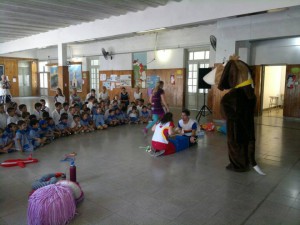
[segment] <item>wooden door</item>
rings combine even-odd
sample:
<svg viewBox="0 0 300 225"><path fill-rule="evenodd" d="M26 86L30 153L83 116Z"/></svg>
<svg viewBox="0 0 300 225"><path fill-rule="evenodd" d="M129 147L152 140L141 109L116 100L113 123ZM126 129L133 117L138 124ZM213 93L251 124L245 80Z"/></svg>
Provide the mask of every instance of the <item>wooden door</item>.
<svg viewBox="0 0 300 225"><path fill-rule="evenodd" d="M286 70L285 90L283 108L283 116L286 117L293 117L300 118L300 84L299 86L300 78L300 65L287 65Z"/></svg>

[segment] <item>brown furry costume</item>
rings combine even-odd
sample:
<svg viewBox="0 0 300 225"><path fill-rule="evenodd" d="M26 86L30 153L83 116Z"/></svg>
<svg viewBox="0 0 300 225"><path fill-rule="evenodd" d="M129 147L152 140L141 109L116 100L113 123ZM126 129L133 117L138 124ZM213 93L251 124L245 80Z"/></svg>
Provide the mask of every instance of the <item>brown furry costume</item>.
<svg viewBox="0 0 300 225"><path fill-rule="evenodd" d="M223 115L227 122L227 137L228 151L230 164L225 168L239 172L249 171L250 167L249 166L255 167L257 164L255 160L255 141L254 118L254 110L256 102L256 97L254 93L254 89L251 84L252 80L251 70L247 64L240 60L236 56L232 56L225 67L218 86L219 90L232 89L221 99L221 110ZM236 86L248 80L248 82L240 87L236 87Z"/></svg>

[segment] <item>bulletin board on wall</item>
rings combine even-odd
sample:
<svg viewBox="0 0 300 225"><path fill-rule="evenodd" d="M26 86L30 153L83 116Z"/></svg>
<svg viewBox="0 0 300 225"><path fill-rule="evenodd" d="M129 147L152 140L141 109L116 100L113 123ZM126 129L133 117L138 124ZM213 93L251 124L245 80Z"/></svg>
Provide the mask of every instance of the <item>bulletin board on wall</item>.
<svg viewBox="0 0 300 225"><path fill-rule="evenodd" d="M133 70L117 70L119 71L113 70L115 71L101 71L99 72L100 78L100 92L102 91L102 87L106 85L110 99L112 99L115 95L119 96L121 91L121 87L125 87L126 91L129 94L130 100L134 100L134 93L135 89L134 82L134 77ZM140 90L142 94L142 98L145 100L146 104L149 100L147 93L147 88L141 88ZM118 76L113 76L116 75Z"/></svg>
<svg viewBox="0 0 300 225"><path fill-rule="evenodd" d="M133 80L131 71L130 73L125 73L122 71L124 73L120 74L120 72L113 73L101 72L100 73L100 86L105 86L108 90L112 91L115 89L120 89L121 87L125 87L131 88L132 86Z"/></svg>

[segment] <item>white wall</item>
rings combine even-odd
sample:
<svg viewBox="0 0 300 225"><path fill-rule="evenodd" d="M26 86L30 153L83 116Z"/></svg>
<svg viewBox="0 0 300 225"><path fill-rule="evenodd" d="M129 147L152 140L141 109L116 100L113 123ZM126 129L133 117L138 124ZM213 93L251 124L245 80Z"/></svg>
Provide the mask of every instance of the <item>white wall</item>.
<svg viewBox="0 0 300 225"><path fill-rule="evenodd" d="M227 59L231 54L235 53L235 45L236 41L243 41L247 40L254 41L261 40L272 39L280 37L287 37L300 36L300 7L296 7L283 12L263 14L254 16L222 20L219 20L217 26L217 47L216 62L222 62L224 57ZM255 59L253 64L261 64L261 61L257 61ZM265 60L273 56L269 56L265 57ZM261 60L262 58L258 59Z"/></svg>
<svg viewBox="0 0 300 225"><path fill-rule="evenodd" d="M265 109L269 108L270 98L270 96L277 96L279 100L277 104L281 104L281 95L284 94L285 73L286 67L284 66L266 66L265 69L264 87L263 100L263 109Z"/></svg>
<svg viewBox="0 0 300 225"><path fill-rule="evenodd" d="M288 38L271 40L259 41L253 43L251 53L252 53L251 60L251 65L268 64L300 64L300 37L295 38Z"/></svg>
<svg viewBox="0 0 300 225"><path fill-rule="evenodd" d="M147 53L147 57L149 62L153 59L154 59L154 54L155 56L155 60L147 65L147 69L162 69L179 68L183 68L185 67L184 58L184 49L168 49L164 50L157 50L156 54L152 51Z"/></svg>
<svg viewBox="0 0 300 225"><path fill-rule="evenodd" d="M76 44L70 45L71 47L73 56L91 56L102 55L101 49L104 48L108 51L114 54L125 53L139 52L148 51L152 51L156 48L158 50L168 49L183 48L193 48L205 45L209 45L209 36L216 33L216 24L209 25L203 25L195 27L175 30L169 30L158 32L157 37L157 43L156 40L156 33L151 33L124 38L120 38L113 40L101 41L85 44Z"/></svg>
<svg viewBox="0 0 300 225"><path fill-rule="evenodd" d="M101 41L92 43L71 45L70 47L73 57L100 56L100 70L132 70L132 52L147 52L148 62L150 62L154 57L153 49L161 50L165 50L165 52L170 52L170 60L164 61L155 56L156 60L152 62L147 67L151 69L184 68L184 48L194 48L209 45L209 36L215 33L216 27L215 23L210 25L205 25L189 28L159 32L157 36L157 42L155 33L145 34L132 37L122 38L114 40ZM102 48L113 54L113 60L106 60L103 58L101 50ZM214 58L215 54L212 51L211 58L211 66L213 66L215 60Z"/></svg>
<svg viewBox="0 0 300 225"><path fill-rule="evenodd" d="M154 57L154 52L152 51L147 52L147 61L148 59L147 69L161 69L180 68L184 68L184 49L169 49L165 50L158 50ZM131 52L126 54L119 54L113 55L113 59L111 61L110 59L106 60L105 61L104 57L100 56L100 70L132 70L132 56ZM154 59L155 56L155 61Z"/></svg>
<svg viewBox="0 0 300 225"><path fill-rule="evenodd" d="M10 57L25 58L31 58L35 59L38 58L37 55L37 49L33 49L31 50L23 51L15 52L7 54L4 54L0 56L6 57Z"/></svg>
<svg viewBox="0 0 300 225"><path fill-rule="evenodd" d="M113 59L112 60L110 59L106 60L103 56L98 57L100 58L100 70L132 70L132 58L131 54L127 53L128 54L121 54L113 55Z"/></svg>

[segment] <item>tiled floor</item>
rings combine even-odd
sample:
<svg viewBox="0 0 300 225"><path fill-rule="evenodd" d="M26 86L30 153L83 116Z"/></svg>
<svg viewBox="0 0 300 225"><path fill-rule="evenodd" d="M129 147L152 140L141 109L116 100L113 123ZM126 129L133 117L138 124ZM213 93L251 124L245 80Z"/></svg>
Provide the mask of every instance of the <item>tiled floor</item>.
<svg viewBox="0 0 300 225"><path fill-rule="evenodd" d="M93 133L63 138L34 152L34 157L41 161L36 164L29 164L23 169L18 167L8 168L0 168L0 225L26 225L27 199L31 184L34 180L47 173L60 171L68 172L68 165L59 161L64 154L74 151L78 153L77 162L77 176L85 194L85 199L78 208L78 214L70 224L79 225L109 224L113 225L126 224L173 225L194 225L198 224L213 225L229 224L234 225L271 225L280 224L295 225L300 223L300 120L286 120L276 117L264 116L256 119L257 155L257 160L262 169L266 172L268 176L261 176L252 171L245 173L234 173L224 169L228 163L226 143L226 138L223 134L215 132L206 134L199 142L198 146L176 154L165 157L151 158L140 146L149 145L151 138L150 134L145 140L141 132L142 125L127 125ZM27 154L16 153L12 154L0 155L1 161L10 158L25 158ZM34 98L17 100L27 103L34 102Z"/></svg>

